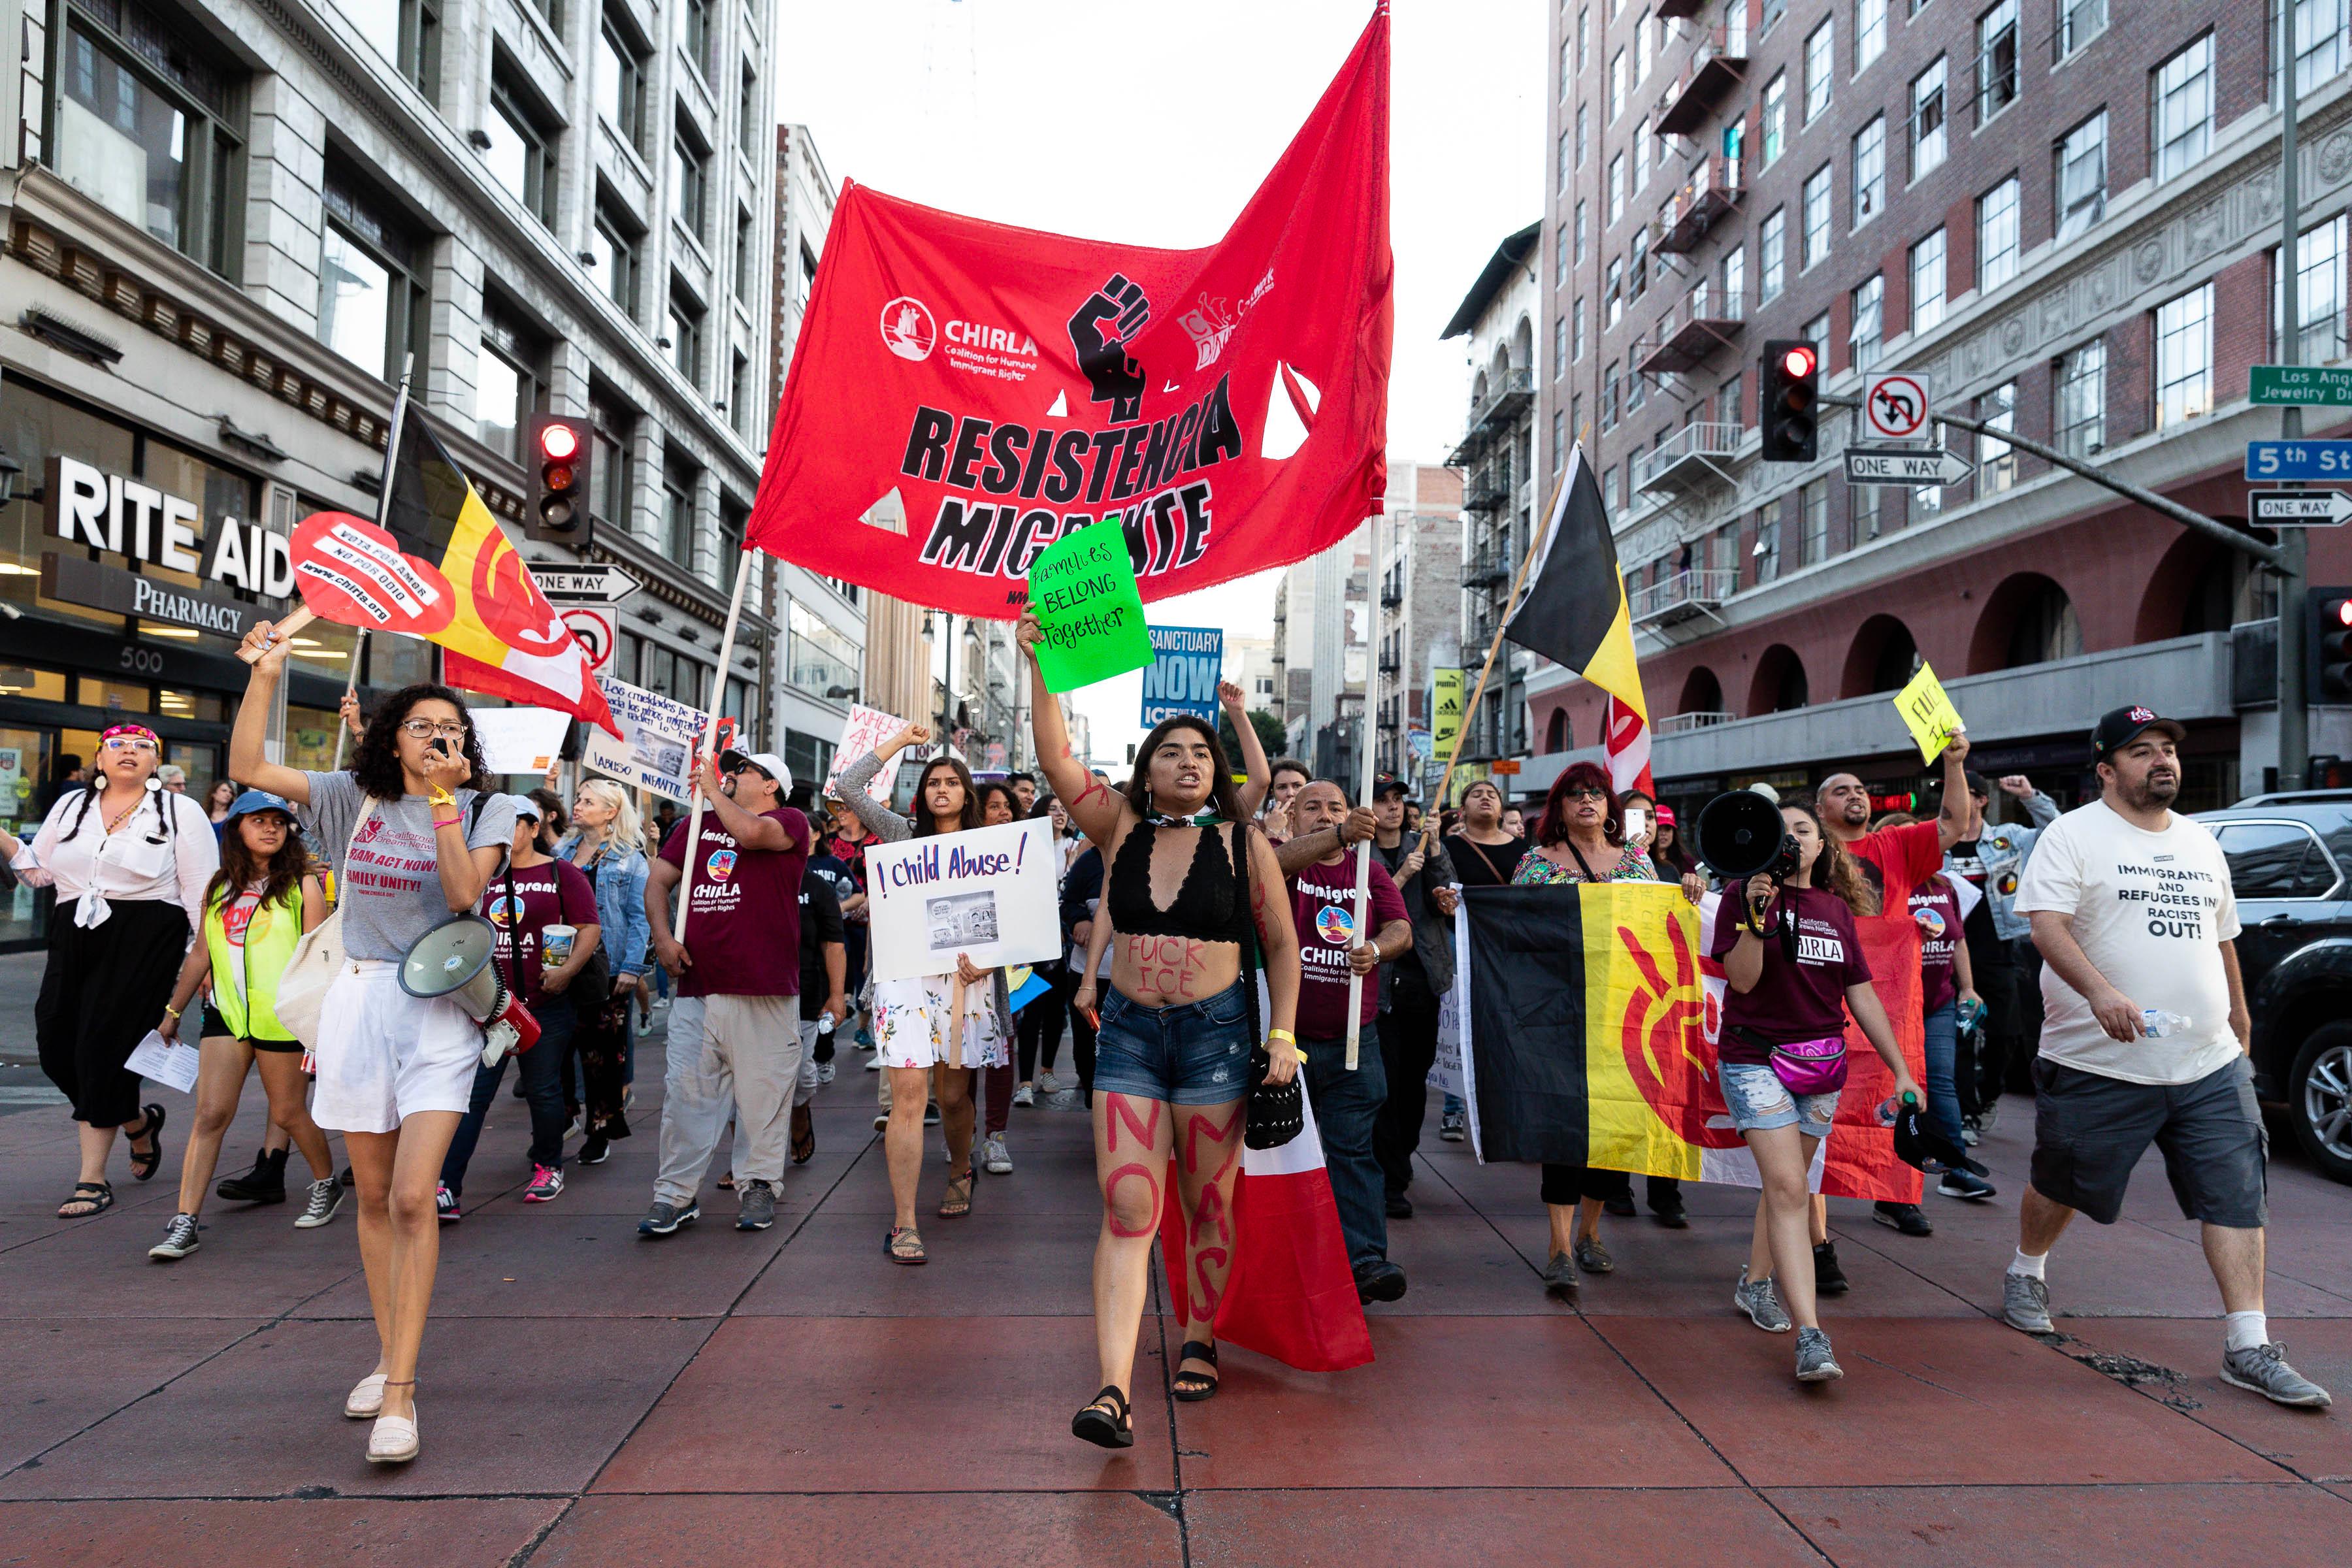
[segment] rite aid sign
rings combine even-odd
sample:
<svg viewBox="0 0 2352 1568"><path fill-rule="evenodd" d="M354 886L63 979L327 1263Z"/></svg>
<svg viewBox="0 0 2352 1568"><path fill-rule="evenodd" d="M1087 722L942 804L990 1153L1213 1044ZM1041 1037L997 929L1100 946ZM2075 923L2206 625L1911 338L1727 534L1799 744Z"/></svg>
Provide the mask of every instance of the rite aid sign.
<svg viewBox="0 0 2352 1568"><path fill-rule="evenodd" d="M289 539L254 523L224 517L201 535L202 512L193 501L66 456L52 456L45 473L51 533L67 543L92 547L202 577L209 583L280 601L296 591Z"/></svg>

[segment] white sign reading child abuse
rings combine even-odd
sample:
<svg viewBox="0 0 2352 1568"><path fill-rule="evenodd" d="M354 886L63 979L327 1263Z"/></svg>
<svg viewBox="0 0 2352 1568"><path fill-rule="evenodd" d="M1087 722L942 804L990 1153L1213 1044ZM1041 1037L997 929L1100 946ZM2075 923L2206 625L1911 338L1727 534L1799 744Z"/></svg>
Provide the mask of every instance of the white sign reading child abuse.
<svg viewBox="0 0 2352 1568"><path fill-rule="evenodd" d="M954 972L960 954L981 969L1050 960L1060 954L1056 872L1049 824L1039 818L868 847L866 853L874 978L886 981Z"/></svg>

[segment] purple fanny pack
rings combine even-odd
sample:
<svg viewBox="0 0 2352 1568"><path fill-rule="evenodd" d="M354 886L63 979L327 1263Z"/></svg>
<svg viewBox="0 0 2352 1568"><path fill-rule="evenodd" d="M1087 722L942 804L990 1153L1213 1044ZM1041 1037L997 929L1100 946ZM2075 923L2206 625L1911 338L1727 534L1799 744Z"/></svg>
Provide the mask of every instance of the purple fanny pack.
<svg viewBox="0 0 2352 1568"><path fill-rule="evenodd" d="M1793 1096L1828 1095L1841 1090L1847 1078L1846 1045L1842 1036L1771 1045L1769 1064L1774 1073Z"/></svg>

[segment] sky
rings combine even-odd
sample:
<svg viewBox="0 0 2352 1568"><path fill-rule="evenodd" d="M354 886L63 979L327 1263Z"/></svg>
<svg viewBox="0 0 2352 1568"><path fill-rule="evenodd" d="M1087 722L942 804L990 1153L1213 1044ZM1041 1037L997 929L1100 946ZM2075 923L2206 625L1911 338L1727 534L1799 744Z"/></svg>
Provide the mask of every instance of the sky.
<svg viewBox="0 0 2352 1568"><path fill-rule="evenodd" d="M1368 0L782 0L779 119L807 126L828 172L897 195L991 220L1087 237L1175 247L1205 246L1222 236L1337 71L1371 14ZM1542 214L1546 16L1540 0L1395 0L1392 12L1391 224L1397 282L1388 448L1391 459L1442 460L1460 436L1470 379L1465 340L1438 336L1497 244ZM1274 573L1152 604L1155 624L1223 627L1233 636L1271 632ZM1097 762L1121 761L1141 735L1139 673L1083 689L1073 700L1090 721ZM1084 154L1108 144L1125 153L1117 169Z"/></svg>

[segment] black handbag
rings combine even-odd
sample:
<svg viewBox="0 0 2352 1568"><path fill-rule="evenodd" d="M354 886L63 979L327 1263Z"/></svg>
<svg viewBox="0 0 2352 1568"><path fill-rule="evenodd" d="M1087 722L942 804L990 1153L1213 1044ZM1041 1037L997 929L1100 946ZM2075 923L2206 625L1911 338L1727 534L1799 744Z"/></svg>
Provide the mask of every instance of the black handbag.
<svg viewBox="0 0 2352 1568"><path fill-rule="evenodd" d="M1271 1058L1262 1037L1255 976L1258 966L1257 940L1254 919L1244 948L1241 973L1247 1003L1252 1037L1262 1040L1251 1051L1251 1087L1245 1111L1244 1145L1264 1151L1285 1145L1303 1131L1305 1114L1300 1078L1296 1072L1286 1083L1269 1082ZM1234 843L1244 909L1254 909L1248 824L1234 824Z"/></svg>

